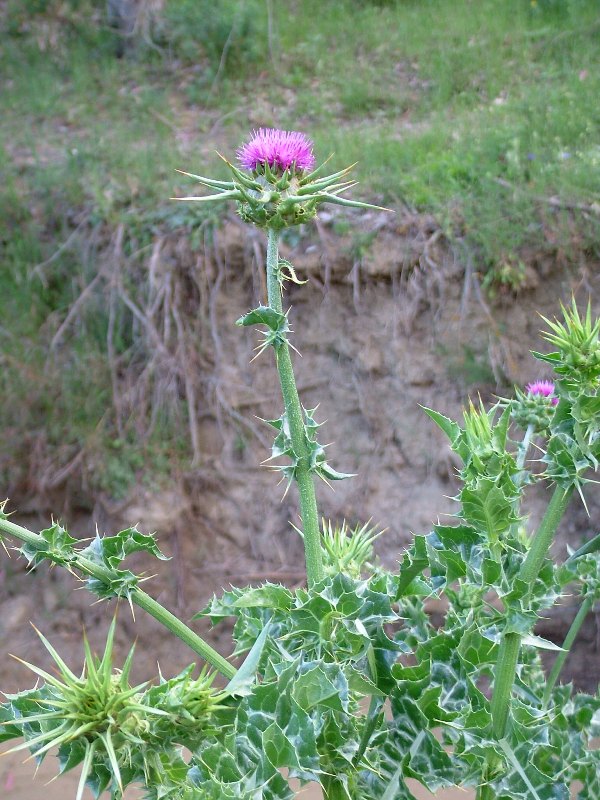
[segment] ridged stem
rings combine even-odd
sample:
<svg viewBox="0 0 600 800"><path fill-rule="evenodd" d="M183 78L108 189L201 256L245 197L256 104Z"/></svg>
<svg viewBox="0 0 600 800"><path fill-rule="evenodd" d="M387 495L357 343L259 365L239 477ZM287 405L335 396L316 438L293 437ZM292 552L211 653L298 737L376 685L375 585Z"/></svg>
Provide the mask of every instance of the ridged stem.
<svg viewBox="0 0 600 800"><path fill-rule="evenodd" d="M505 633L500 644L496 669L496 674L491 704L492 724L494 736L499 739L505 735L509 714L512 689L516 676L521 637L519 633Z"/></svg>
<svg viewBox="0 0 600 800"><path fill-rule="evenodd" d="M310 466L309 450L305 432L304 417L295 381L288 343L284 341L276 346L275 350L277 367L293 450L297 458L295 477L299 492L308 585L312 586L323 578L323 558L320 537L319 521L313 476ZM279 313L283 313L282 299L278 265L279 257L278 250L279 232L269 228L267 250L267 281L268 303L270 307Z"/></svg>
<svg viewBox="0 0 600 800"><path fill-rule="evenodd" d="M236 669L224 658L190 628L140 588L133 588L130 595L131 601L148 613L224 676L230 680L236 673ZM83 556L76 554L73 561L69 563L69 568L93 577L103 582L109 583L116 577L109 568L97 564ZM9 535L36 548L47 544L41 536L6 519L0 518L0 531Z"/></svg>
<svg viewBox="0 0 600 800"><path fill-rule="evenodd" d="M324 800L348 800L348 794L342 782L334 776L323 776L322 783L323 796Z"/></svg>
<svg viewBox="0 0 600 800"><path fill-rule="evenodd" d="M374 695L371 698L369 707L360 740L358 749L353 759L353 765L358 768L363 757L367 749L368 745L377 725L379 714L383 705L383 699Z"/></svg>
<svg viewBox="0 0 600 800"><path fill-rule="evenodd" d="M555 533L570 501L573 491L573 487L563 488L557 485L543 519L535 536L519 574L519 578L532 587L539 573L554 538Z"/></svg>
<svg viewBox="0 0 600 800"><path fill-rule="evenodd" d="M521 634L511 632L505 634L500 645L497 663L494 687L491 704L492 726L494 736L498 739L505 737L508 721L512 690L517 672L518 658L521 641ZM565 489L557 486L541 523L534 537L518 577L532 588L542 566L552 542L559 523L566 510L574 488Z"/></svg>
<svg viewBox="0 0 600 800"><path fill-rule="evenodd" d="M562 651L558 653L547 681L543 698L543 702L545 706L548 704L553 689L555 685L581 627L587 615L591 610L594 604L594 597L585 598L576 615L568 631L562 646Z"/></svg>

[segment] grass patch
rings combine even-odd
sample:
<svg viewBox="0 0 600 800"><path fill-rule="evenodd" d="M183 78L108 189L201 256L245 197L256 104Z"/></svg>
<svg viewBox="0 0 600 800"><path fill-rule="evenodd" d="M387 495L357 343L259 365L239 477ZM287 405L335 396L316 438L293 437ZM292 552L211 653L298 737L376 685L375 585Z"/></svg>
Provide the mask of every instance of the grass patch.
<svg viewBox="0 0 600 800"><path fill-rule="evenodd" d="M388 204L400 199L415 208L435 212L450 234L462 237L474 248L480 269L490 282L503 275L507 261L517 260L523 248L586 250L596 248L600 175L600 150L598 146L600 76L593 66L599 55L600 10L593 2L483 2L476 3L400 2L376 6L349 2L304 9L307 19L317 19L310 45L286 40L288 63L302 60L307 70L311 64L324 102L314 101L308 123L321 148L336 151L335 166L359 159L360 178ZM580 215L573 231L572 213L560 216L559 208L573 213L575 205L591 207L590 215ZM308 103L300 96L300 111L308 112ZM293 124L293 108L285 123ZM348 35L351 26L361 34Z"/></svg>

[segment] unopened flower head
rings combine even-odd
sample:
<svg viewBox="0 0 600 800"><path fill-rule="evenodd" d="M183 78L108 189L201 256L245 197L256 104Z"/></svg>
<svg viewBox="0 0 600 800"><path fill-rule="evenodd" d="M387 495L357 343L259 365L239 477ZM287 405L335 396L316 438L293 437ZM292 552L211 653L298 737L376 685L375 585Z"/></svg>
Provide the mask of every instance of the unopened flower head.
<svg viewBox="0 0 600 800"><path fill-rule="evenodd" d="M316 162L312 151L313 143L304 133L296 131L287 131L270 128L261 128L257 131L254 131L250 140L239 149L237 153L238 159L243 168L253 172L263 171L267 164L274 172L282 172L289 169L303 172L312 170Z"/></svg>
<svg viewBox="0 0 600 800"><path fill-rule="evenodd" d="M600 384L600 318L593 320L589 302L585 314L581 314L573 298L571 308L561 306L564 321L552 320L542 317L550 329L543 333L544 338L555 348L555 352L546 355L536 354L536 357L551 364L553 370L562 377L565 392L574 398L581 390L595 394Z"/></svg>
<svg viewBox="0 0 600 800"><path fill-rule="evenodd" d="M516 388L516 397L512 404L511 415L514 421L524 429L531 427L537 433L543 433L547 431L559 400L555 392L555 385L552 381L544 380L539 380L528 383L523 390Z"/></svg>
<svg viewBox="0 0 600 800"><path fill-rule="evenodd" d="M558 405L558 399L555 394L555 386L553 382L545 380L540 380L527 384L525 388L530 396L539 396L551 399L552 405Z"/></svg>

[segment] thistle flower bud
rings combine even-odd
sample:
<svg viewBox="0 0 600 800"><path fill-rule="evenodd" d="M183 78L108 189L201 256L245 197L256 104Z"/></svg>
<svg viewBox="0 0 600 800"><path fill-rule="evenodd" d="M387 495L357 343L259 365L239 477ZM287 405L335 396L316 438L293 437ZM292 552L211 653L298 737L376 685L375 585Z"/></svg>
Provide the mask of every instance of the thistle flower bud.
<svg viewBox="0 0 600 800"><path fill-rule="evenodd" d="M55 662L58 675L49 674L35 665L23 662L45 683L28 691L6 696L9 703L0 706L0 741L22 735L25 741L12 748L9 753L29 749L39 762L52 748L58 748L63 765L61 772L82 762L82 772L76 800L82 800L84 784L107 786L115 797L121 797L126 784L133 782L151 782L151 771L180 746L192 748L218 728L214 715L223 708L224 692L212 687L214 677L205 666L194 679L195 664L191 665L177 676L148 689L145 684L130 687L129 678L133 655L132 648L121 670L113 668L113 648L115 625L114 619L109 630L103 656L99 658L92 654L88 642L84 638L85 662L80 676L72 672L51 644L38 632L41 640Z"/></svg>
<svg viewBox="0 0 600 800"><path fill-rule="evenodd" d="M558 405L558 398L555 394L555 386L553 382L545 380L531 382L525 386L526 390L530 396L537 397L535 396L546 398L553 405Z"/></svg>
<svg viewBox="0 0 600 800"><path fill-rule="evenodd" d="M342 524L333 526L331 522L324 519L322 526L322 542L325 553L325 570L327 574L344 573L357 580L361 578L363 570L372 568L370 562L373 557L373 542L384 532L378 530L368 522L351 529L344 520Z"/></svg>
<svg viewBox="0 0 600 800"><path fill-rule="evenodd" d="M519 426L525 429L532 425L533 432L540 433L547 431L555 407L558 403L558 398L555 393L555 386L553 382L545 380L541 380L527 384L524 392L518 389L516 391L516 398L513 402L511 410L511 417Z"/></svg>
<svg viewBox="0 0 600 800"><path fill-rule="evenodd" d="M25 741L12 748L11 753L28 748L39 762L51 748L59 748L64 761L72 766L83 760L83 768L77 796L80 800L85 782L99 770L105 775L105 785L109 784L114 796L121 793L124 786L124 778L135 752L144 741L149 728L146 710L141 704L145 684L133 687L129 686L129 675L133 654L133 647L122 670L114 670L112 657L115 626L114 620L110 627L103 656L99 659L93 655L85 638L85 664L80 676L73 673L50 643L38 632L41 640L57 666L58 676L52 675L27 662L22 662L45 682L40 687L14 695L8 695L8 714L13 726L20 727Z"/></svg>
<svg viewBox="0 0 600 800"><path fill-rule="evenodd" d="M582 391L594 394L600 387L600 319L592 321L590 304L589 303L585 315L580 315L574 300L571 308L561 307L564 322L552 321L543 317L550 329L543 334L545 339L556 348L555 352L547 354L533 353L537 358L551 364L555 372L561 376L561 385L566 394L572 399Z"/></svg>

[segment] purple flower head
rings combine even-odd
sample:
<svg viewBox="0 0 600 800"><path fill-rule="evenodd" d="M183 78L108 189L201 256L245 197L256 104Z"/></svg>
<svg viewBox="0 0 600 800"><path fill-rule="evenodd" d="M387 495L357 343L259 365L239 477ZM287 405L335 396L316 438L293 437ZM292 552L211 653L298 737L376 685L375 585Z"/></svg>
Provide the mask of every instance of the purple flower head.
<svg viewBox="0 0 600 800"><path fill-rule="evenodd" d="M558 404L558 399L555 395L555 386L553 382L544 380L537 381L527 384L525 388L529 395L534 395L546 397L551 399L552 405Z"/></svg>
<svg viewBox="0 0 600 800"><path fill-rule="evenodd" d="M256 170L258 166L268 164L272 169L284 171L294 165L297 171L311 171L315 164L315 159L312 151L313 143L305 134L295 131L286 131L268 128L262 128L252 133L252 138L237 151L238 160L243 167L250 171Z"/></svg>

